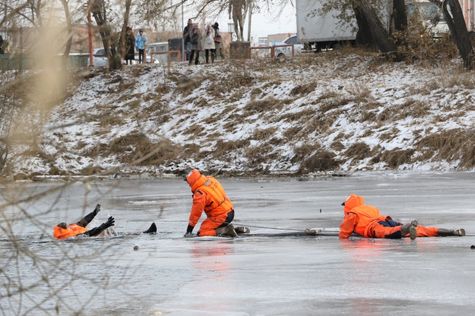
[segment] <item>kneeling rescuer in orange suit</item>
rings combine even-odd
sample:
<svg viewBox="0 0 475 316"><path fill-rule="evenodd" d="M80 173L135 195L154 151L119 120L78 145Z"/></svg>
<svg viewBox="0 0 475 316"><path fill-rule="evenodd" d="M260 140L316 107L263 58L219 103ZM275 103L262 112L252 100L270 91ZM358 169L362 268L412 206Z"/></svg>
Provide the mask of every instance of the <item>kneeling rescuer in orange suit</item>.
<svg viewBox="0 0 475 316"><path fill-rule="evenodd" d="M464 228L452 230L434 227L429 227L418 225L416 220L408 224L402 224L393 220L390 216L381 215L379 209L373 206L364 204L364 197L355 194L351 194L342 205L344 206L344 218L340 226L339 239L347 239L353 232L363 237L372 238L384 238L397 239L408 236L412 239L419 237L454 236L464 236L465 232Z"/></svg>
<svg viewBox="0 0 475 316"><path fill-rule="evenodd" d="M193 169L185 178L190 187L193 194L193 202L189 218L189 222L185 236L186 237L192 236L192 232L204 210L208 217L202 223L197 236L218 236L217 229L222 230L225 234L228 227L232 231L231 235L235 234L234 229L230 223L234 218L234 212L233 205L219 182L214 177L202 175L197 169Z"/></svg>

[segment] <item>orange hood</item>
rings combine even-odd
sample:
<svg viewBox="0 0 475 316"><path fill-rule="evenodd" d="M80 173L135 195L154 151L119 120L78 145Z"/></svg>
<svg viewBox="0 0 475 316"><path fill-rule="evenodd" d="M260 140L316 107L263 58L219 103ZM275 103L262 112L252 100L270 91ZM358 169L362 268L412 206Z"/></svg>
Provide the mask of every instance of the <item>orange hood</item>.
<svg viewBox="0 0 475 316"><path fill-rule="evenodd" d="M195 190L199 187L203 185L206 181L206 177L200 173L197 169L194 169L187 175L186 180L190 187L192 192L194 193Z"/></svg>
<svg viewBox="0 0 475 316"><path fill-rule="evenodd" d="M345 213L348 212L354 208L358 206L359 206L363 205L365 200L364 197L354 194L350 194L347 198L344 203L344 211Z"/></svg>

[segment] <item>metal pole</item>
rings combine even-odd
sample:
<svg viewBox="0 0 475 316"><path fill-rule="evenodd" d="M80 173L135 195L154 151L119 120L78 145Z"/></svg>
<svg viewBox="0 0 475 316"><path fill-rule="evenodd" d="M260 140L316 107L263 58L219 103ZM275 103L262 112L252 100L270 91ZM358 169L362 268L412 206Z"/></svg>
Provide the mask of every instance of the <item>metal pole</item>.
<svg viewBox="0 0 475 316"><path fill-rule="evenodd" d="M23 61L25 54L24 56L23 39L23 27L20 27L20 53L21 51L20 60L20 72L24 71L23 70Z"/></svg>
<svg viewBox="0 0 475 316"><path fill-rule="evenodd" d="M468 29L469 22L468 7L468 0L464 0L463 4L462 2L461 5L462 9L464 18Z"/></svg>
<svg viewBox="0 0 475 316"><path fill-rule="evenodd" d="M251 24L252 14L253 4L252 1L249 5L249 12L248 29L248 42L251 42Z"/></svg>
<svg viewBox="0 0 475 316"><path fill-rule="evenodd" d="M94 65L93 54L93 50L92 31L92 20L90 7L88 7L88 13L87 17L88 25L88 40L89 58L89 64L92 68Z"/></svg>
<svg viewBox="0 0 475 316"><path fill-rule="evenodd" d="M183 33L184 27L184 0L182 0L181 6L181 10L182 26L182 41L181 49L182 61L185 61L184 46L184 37Z"/></svg>

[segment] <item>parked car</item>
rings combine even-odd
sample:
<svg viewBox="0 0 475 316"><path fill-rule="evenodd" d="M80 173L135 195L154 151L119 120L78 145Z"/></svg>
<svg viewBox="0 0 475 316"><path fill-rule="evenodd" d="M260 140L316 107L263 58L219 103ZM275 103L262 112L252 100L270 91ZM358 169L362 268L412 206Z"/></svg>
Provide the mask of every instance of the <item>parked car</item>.
<svg viewBox="0 0 475 316"><path fill-rule="evenodd" d="M94 67L107 67L108 64L108 60L104 48L95 48L93 52L93 63ZM89 59L88 60L88 66L90 66Z"/></svg>
<svg viewBox="0 0 475 316"><path fill-rule="evenodd" d="M147 44L146 49L146 63L150 63L152 59L150 58L153 58L153 63L160 64L165 65L163 64L167 64L168 60L168 55L164 52L168 52L169 48L168 47L168 42L155 42L157 43L153 43Z"/></svg>
<svg viewBox="0 0 475 316"><path fill-rule="evenodd" d="M298 38L297 35L292 35L294 36L291 36L284 40L285 43L288 44L298 45L302 45L302 44Z"/></svg>
<svg viewBox="0 0 475 316"><path fill-rule="evenodd" d="M302 51L303 47L303 43L302 45L296 35L286 38L284 41L280 42L273 42L271 46L289 45L293 45L294 49L294 54L298 54ZM290 46L286 46L284 47L276 47L275 50L275 56L280 60L282 60L286 58L291 58L292 56L292 47Z"/></svg>

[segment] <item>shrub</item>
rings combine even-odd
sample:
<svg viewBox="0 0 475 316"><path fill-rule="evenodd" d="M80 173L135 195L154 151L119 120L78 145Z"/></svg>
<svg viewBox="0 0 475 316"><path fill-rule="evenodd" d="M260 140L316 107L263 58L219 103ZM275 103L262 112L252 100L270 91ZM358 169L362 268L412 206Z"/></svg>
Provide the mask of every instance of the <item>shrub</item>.
<svg viewBox="0 0 475 316"><path fill-rule="evenodd" d="M246 139L244 140L228 141L218 140L216 144L214 153L215 157L221 158L229 154L230 153L240 149L244 149L248 146L249 146L250 141Z"/></svg>
<svg viewBox="0 0 475 316"><path fill-rule="evenodd" d="M257 113L261 113L269 111L273 109L281 109L283 105L281 101L271 97L261 100L253 100L248 103L244 108L244 111L248 114L246 115L251 115Z"/></svg>
<svg viewBox="0 0 475 316"><path fill-rule="evenodd" d="M347 157L352 158L355 160L362 160L370 156L371 149L370 148L366 143L359 142L352 145L347 149L344 153Z"/></svg>
<svg viewBox="0 0 475 316"><path fill-rule="evenodd" d="M290 91L290 95L293 96L306 95L312 92L316 89L317 84L316 82L312 82L306 84L298 85L295 87Z"/></svg>
<svg viewBox="0 0 475 316"><path fill-rule="evenodd" d="M335 155L333 153L326 150L320 150L312 156L306 159L302 162L300 166L299 173L313 172L324 171L328 171L337 169L341 163L335 159Z"/></svg>
<svg viewBox="0 0 475 316"><path fill-rule="evenodd" d="M152 143L147 136L142 133L135 132L127 135L116 138L111 143L109 147L109 154L116 154L121 162L136 165L155 165L164 163L168 161L178 159L182 151L181 147L173 143L167 139L162 139L156 143Z"/></svg>
<svg viewBox="0 0 475 316"><path fill-rule="evenodd" d="M275 127L271 127L269 128L263 129L259 129L255 130L252 136L252 139L257 140L265 140L269 139L274 135L277 130L277 128Z"/></svg>
<svg viewBox="0 0 475 316"><path fill-rule="evenodd" d="M475 167L475 129L468 130L458 129L453 129L451 130L445 131L435 134L429 135L423 138L416 144L418 149L423 153L432 154L432 159L436 158L451 161L459 160L459 168L471 168Z"/></svg>
<svg viewBox="0 0 475 316"><path fill-rule="evenodd" d="M414 149L400 150L402 149L396 148L395 149L386 151L384 151L381 155L379 159L387 163L388 167L395 169L401 165L406 163L410 163L411 162L411 158L415 151Z"/></svg>

